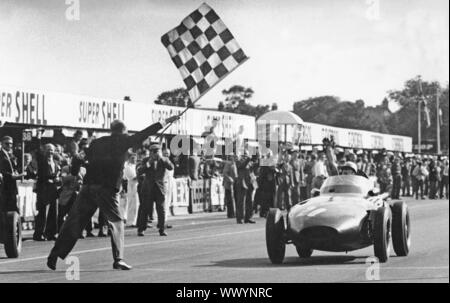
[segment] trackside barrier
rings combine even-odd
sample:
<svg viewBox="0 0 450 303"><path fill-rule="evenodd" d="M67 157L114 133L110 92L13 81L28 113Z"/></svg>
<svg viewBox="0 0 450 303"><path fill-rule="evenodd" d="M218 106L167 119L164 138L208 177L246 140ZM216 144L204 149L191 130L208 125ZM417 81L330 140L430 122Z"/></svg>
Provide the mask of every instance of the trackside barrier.
<svg viewBox="0 0 450 303"><path fill-rule="evenodd" d="M19 211L22 218L23 225L23 229L33 229L34 217L36 213L36 193L33 192L35 181L31 180L26 180L22 181L18 180L17 182L18 192L17 199L18 201Z"/></svg>
<svg viewBox="0 0 450 303"><path fill-rule="evenodd" d="M201 180L190 180L189 186L190 188L190 198L189 205L190 213L196 213L203 212L205 209L205 203L204 184L204 180L200 179Z"/></svg>
<svg viewBox="0 0 450 303"><path fill-rule="evenodd" d="M209 206L208 211L223 211L224 209L224 195L223 178L221 177L216 177L208 180L210 190L208 194L207 192L209 199L208 199L210 202Z"/></svg>
<svg viewBox="0 0 450 303"><path fill-rule="evenodd" d="M182 177L184 178L176 178L175 181L175 185L173 188L173 207L172 209L173 215L181 215L188 214L189 202L189 196L190 190L189 192L188 178Z"/></svg>

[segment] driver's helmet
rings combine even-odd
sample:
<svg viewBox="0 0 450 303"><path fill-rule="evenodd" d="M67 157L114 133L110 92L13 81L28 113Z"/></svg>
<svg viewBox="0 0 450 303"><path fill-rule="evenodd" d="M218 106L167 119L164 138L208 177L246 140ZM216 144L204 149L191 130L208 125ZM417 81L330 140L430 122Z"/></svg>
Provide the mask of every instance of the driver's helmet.
<svg viewBox="0 0 450 303"><path fill-rule="evenodd" d="M354 173L355 174L356 174L358 170L357 166L354 162L348 161L340 167L341 169L342 170L349 169L353 171Z"/></svg>

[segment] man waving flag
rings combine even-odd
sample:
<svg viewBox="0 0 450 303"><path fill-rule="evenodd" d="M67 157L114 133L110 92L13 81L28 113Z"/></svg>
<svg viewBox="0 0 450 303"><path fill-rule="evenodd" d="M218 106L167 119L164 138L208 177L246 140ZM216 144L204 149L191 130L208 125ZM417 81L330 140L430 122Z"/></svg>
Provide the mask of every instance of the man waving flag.
<svg viewBox="0 0 450 303"><path fill-rule="evenodd" d="M180 72L187 89L192 102L196 101L210 89L241 64L248 59L231 33L217 14L211 7L204 3L196 10L188 16L176 27L161 37L161 41L168 51L172 60Z"/></svg>

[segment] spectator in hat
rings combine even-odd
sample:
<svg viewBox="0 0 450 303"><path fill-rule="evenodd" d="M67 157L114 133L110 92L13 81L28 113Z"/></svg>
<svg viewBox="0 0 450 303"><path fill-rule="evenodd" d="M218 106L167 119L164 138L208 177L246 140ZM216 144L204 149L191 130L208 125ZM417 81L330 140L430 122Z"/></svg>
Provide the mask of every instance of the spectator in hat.
<svg viewBox="0 0 450 303"><path fill-rule="evenodd" d="M165 229L165 200L166 190L164 183L166 170L173 170L174 166L170 160L162 155L160 144L154 144L150 146L150 157L143 160L144 164L141 168L141 173L145 175L143 186L143 201L141 201L142 207L137 224L138 228L138 236L144 236L144 232L147 228L147 219L149 213L150 215L155 204L158 218L158 227L160 236L167 236Z"/></svg>
<svg viewBox="0 0 450 303"><path fill-rule="evenodd" d="M19 212L17 198L18 190L16 181L23 177L26 174L19 174L17 168L16 162L12 160L13 144L13 140L11 136L6 136L1 139L0 162L0 172L3 181L0 190L0 211L15 211Z"/></svg>
<svg viewBox="0 0 450 303"><path fill-rule="evenodd" d="M417 165L413 171L413 175L416 180L417 189L416 194L416 199L418 199L419 195L420 191L421 199L424 199L424 183L428 175L428 172L426 168L422 163L421 161L417 161Z"/></svg>
<svg viewBox="0 0 450 303"><path fill-rule="evenodd" d="M58 188L61 182L61 168L54 159L55 147L53 144L45 144L43 152L38 153L36 192L36 206L37 214L35 218L35 230L33 236L34 241L56 240L56 235L58 230L57 223L57 202Z"/></svg>

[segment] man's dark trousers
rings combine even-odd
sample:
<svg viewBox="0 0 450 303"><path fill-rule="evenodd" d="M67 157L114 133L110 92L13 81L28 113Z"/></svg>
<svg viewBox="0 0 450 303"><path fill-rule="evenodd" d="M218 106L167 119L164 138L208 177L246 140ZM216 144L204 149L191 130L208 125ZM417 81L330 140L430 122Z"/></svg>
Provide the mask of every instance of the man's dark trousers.
<svg viewBox="0 0 450 303"><path fill-rule="evenodd" d="M400 174L397 174L393 176L393 181L392 198L395 199L399 199L400 195L401 186L402 180L402 178Z"/></svg>
<svg viewBox="0 0 450 303"><path fill-rule="evenodd" d="M165 201L165 198L158 186L154 183L151 187L144 183L143 190L143 200L141 203L142 207L140 216L138 218L138 223L137 221L138 228L138 232L146 231L147 225L147 218L156 203L156 210L158 218L158 222L157 226L160 231L164 231L165 227L165 209L164 205Z"/></svg>
<svg viewBox="0 0 450 303"><path fill-rule="evenodd" d="M119 207L118 193L114 190L106 188L100 185L84 185L81 190L73 206L70 211L67 219L62 226L60 233L50 254L52 256L57 256L63 259L68 255L75 245L83 230L91 219L98 207L110 224L112 250L114 261L118 261L123 259L124 245L124 222Z"/></svg>
<svg viewBox="0 0 450 303"><path fill-rule="evenodd" d="M242 187L244 186L237 185L236 188L236 194L237 198L236 203L236 218L237 222L241 222L250 220L252 218L253 214L253 208L251 196L252 191L249 189Z"/></svg>

